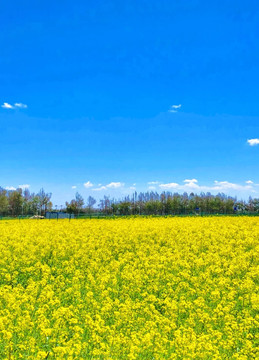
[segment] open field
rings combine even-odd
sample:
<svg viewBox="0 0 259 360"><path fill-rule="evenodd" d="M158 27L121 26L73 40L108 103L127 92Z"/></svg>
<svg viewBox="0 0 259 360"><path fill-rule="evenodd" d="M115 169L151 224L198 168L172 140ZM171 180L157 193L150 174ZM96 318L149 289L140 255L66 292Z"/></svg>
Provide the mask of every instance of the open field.
<svg viewBox="0 0 259 360"><path fill-rule="evenodd" d="M231 359L248 360L257 358L259 317L258 275L259 243L259 218L210 217L206 218L142 218L57 221L17 220L0 222L0 359L49 359L208 359Z"/></svg>

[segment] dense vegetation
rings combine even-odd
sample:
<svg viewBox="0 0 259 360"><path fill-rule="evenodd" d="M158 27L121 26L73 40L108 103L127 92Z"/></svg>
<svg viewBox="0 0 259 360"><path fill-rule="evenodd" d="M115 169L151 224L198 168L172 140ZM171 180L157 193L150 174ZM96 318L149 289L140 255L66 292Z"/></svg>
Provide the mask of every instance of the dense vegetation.
<svg viewBox="0 0 259 360"><path fill-rule="evenodd" d="M59 209L51 203L51 193L46 193L43 188L37 193L32 193L27 189L23 190L19 188L15 190L7 190L0 187L0 216L36 215L34 214L44 215L46 211L64 211L72 214L87 213L101 213L107 215L135 215L139 214L146 215L194 214L192 213L207 214L221 214L250 213L259 214L259 199L248 198L248 201L241 201L236 198L220 193L216 195L209 193L201 193L198 195L193 193L187 194L164 192L160 194L156 192L139 193L135 192L132 196L128 196L121 200L111 199L106 196L97 203L96 199L90 196L85 201L79 193L70 202L66 202L64 206Z"/></svg>

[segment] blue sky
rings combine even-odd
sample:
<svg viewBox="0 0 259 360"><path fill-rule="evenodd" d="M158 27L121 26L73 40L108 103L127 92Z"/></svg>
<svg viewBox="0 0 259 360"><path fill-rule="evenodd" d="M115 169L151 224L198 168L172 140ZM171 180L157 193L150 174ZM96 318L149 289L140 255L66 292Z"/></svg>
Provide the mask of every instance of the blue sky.
<svg viewBox="0 0 259 360"><path fill-rule="evenodd" d="M243 198L251 195L259 198L259 172L258 167L259 145L259 112L258 108L259 88L259 44L258 39L259 1L201 1L197 0L175 1L134 1L79 1L13 1L1 3L0 22L0 117L1 141L0 185L7 188L29 185L32 192L42 187L53 193L53 203L60 204L71 199L78 190L85 198L89 195L99 198L105 194L118 197L133 191L155 190L223 192Z"/></svg>

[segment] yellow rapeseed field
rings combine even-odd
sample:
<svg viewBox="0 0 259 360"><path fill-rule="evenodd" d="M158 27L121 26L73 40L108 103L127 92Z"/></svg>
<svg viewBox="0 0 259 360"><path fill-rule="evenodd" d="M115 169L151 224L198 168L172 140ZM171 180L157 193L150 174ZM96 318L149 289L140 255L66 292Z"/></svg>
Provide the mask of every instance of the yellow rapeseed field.
<svg viewBox="0 0 259 360"><path fill-rule="evenodd" d="M0 221L0 359L44 360L59 359L185 359L230 359L249 360L259 358L258 347L259 308L258 281L259 238L259 218L208 217L204 218L136 218L105 220L49 220Z"/></svg>

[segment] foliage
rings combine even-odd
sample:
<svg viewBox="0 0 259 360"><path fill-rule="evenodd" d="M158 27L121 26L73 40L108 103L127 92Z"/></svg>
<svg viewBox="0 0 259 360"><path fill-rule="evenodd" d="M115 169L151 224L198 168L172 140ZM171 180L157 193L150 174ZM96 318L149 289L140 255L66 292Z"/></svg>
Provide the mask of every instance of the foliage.
<svg viewBox="0 0 259 360"><path fill-rule="evenodd" d="M23 215L32 215L36 214L41 215L45 214L45 212L52 209L52 204L50 200L52 195L51 193L46 193L43 188L36 194L31 192L27 189L23 190L19 188L15 190L6 190L0 187L0 215L10 215L14 216Z"/></svg>

